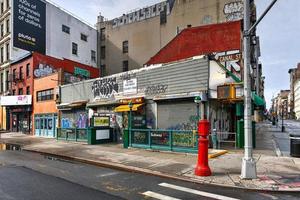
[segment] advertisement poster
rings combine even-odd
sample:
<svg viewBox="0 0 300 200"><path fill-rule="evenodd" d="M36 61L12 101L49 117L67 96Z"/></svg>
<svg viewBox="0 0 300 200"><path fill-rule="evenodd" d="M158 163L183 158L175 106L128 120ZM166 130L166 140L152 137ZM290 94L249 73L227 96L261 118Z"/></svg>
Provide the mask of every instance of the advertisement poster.
<svg viewBox="0 0 300 200"><path fill-rule="evenodd" d="M46 4L39 0L13 0L13 45L14 47L29 51L35 51L40 53L45 54L46 48Z"/></svg>
<svg viewBox="0 0 300 200"><path fill-rule="evenodd" d="M110 117L108 116L95 116L94 119L94 127L109 127L110 125Z"/></svg>

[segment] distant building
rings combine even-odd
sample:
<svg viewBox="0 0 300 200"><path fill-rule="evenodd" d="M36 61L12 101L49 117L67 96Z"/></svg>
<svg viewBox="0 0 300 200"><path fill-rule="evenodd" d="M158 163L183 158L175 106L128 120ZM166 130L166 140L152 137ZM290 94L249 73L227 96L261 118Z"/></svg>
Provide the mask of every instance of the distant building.
<svg viewBox="0 0 300 200"><path fill-rule="evenodd" d="M69 59L97 68L97 30L88 24L56 5L47 1L41 0L28 0L24 1L14 0L0 0L0 86L0 95L12 95L11 87L13 83L10 80L9 68L12 62L16 61L32 52L37 52L60 59ZM10 115L6 112L5 107L0 107L0 111L1 115ZM5 126L0 125L0 129L6 129Z"/></svg>
<svg viewBox="0 0 300 200"><path fill-rule="evenodd" d="M140 68L153 56L165 46L183 30L187 28L239 20L243 18L243 1L239 0L196 0L190 1L176 0L167 0L160 3L132 11L112 20L105 20L103 16L98 17L97 29L99 33L98 52L99 50L99 63L102 75L108 75Z"/></svg>
<svg viewBox="0 0 300 200"><path fill-rule="evenodd" d="M291 92L289 104L292 119L294 119L296 117L296 113L295 108L296 107L295 102L295 98L296 94L295 93L296 90L295 85L297 80L300 79L300 63L298 63L297 68L293 68L288 71L290 75L290 90Z"/></svg>
<svg viewBox="0 0 300 200"><path fill-rule="evenodd" d="M272 112L273 116L282 117L285 119L290 119L291 117L291 113L289 107L290 90L281 90L276 97L272 99Z"/></svg>
<svg viewBox="0 0 300 200"><path fill-rule="evenodd" d="M53 108L56 103L58 86L65 84L78 82L87 79L99 77L99 72L96 68L66 59L59 59L37 53L31 53L26 56L18 60L11 63L10 69L11 77L10 75L11 89L11 96L1 96L1 105L6 106L6 112L0 114L1 125L16 132L33 133L33 130L40 131L40 135L54 137L54 126L51 134L48 135L48 130L37 130L40 129L34 126L34 119L38 118L42 118L42 127L47 126L49 122L43 121L48 119L54 120L57 113ZM49 78L44 78L44 77L52 76Z"/></svg>

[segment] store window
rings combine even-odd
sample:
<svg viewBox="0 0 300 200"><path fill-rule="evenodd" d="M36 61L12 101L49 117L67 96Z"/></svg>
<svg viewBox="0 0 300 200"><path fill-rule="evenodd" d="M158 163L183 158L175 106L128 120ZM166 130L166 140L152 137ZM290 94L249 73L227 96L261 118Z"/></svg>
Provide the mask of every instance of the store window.
<svg viewBox="0 0 300 200"><path fill-rule="evenodd" d="M40 91L37 92L37 100L38 102L42 101L53 100L54 98L54 90L53 88L51 89Z"/></svg>

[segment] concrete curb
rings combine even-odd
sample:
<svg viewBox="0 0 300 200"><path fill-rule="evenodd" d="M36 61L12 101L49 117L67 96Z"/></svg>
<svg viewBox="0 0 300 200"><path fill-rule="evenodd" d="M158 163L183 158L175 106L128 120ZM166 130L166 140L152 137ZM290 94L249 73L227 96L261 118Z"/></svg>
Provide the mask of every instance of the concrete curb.
<svg viewBox="0 0 300 200"><path fill-rule="evenodd" d="M221 151L214 153L208 155L209 160L210 159L215 158L217 157L225 154L229 152L226 150L221 150Z"/></svg>
<svg viewBox="0 0 300 200"><path fill-rule="evenodd" d="M104 161L97 161L89 159L87 159L79 157L62 155L57 153L51 153L43 151L30 149L22 148L23 151L34 153L42 154L42 155L55 157L71 161L73 161L105 168L109 168L124 171L134 173L138 173L142 174L149 175L176 180L188 182L199 184L213 185L228 188L234 188L247 190L252 191L278 192L299 192L300 188L298 189L290 189L292 188L286 189L277 189L277 190L269 188L270 189L256 188L248 188L236 186L231 186L215 183L208 183L204 181L198 180L194 178L190 177L182 177L184 176L166 174L162 172L130 166L125 165L117 163L115 163Z"/></svg>

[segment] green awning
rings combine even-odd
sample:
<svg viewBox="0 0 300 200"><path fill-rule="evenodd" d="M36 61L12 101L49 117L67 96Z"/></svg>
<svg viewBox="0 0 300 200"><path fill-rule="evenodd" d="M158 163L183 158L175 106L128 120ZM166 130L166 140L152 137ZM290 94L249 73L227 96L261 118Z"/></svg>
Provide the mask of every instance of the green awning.
<svg viewBox="0 0 300 200"><path fill-rule="evenodd" d="M253 101L256 106L265 106L266 104L265 100L258 95L254 93L256 92L252 92L252 95L251 96Z"/></svg>

